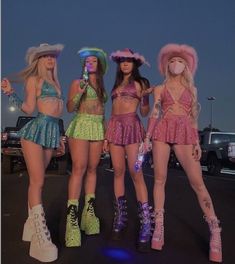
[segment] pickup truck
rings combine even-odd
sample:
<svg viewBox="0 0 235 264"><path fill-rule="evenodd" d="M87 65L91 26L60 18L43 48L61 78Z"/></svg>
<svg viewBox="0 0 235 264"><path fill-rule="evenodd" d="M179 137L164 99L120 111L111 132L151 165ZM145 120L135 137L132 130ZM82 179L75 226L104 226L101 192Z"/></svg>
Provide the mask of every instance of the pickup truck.
<svg viewBox="0 0 235 264"><path fill-rule="evenodd" d="M207 167L209 174L214 175L218 175L221 171L222 168L226 168L234 170L235 168L235 133L231 132L220 132L208 131L204 131L199 133L200 139L200 143L202 151L201 164Z"/></svg>
<svg viewBox="0 0 235 264"><path fill-rule="evenodd" d="M2 172L7 174L13 172L17 164L24 164L24 160L21 146L20 139L17 132L28 122L35 118L31 116L19 116L15 127L6 127L2 133L1 131L1 150L2 168ZM65 154L62 153L56 150L54 150L52 159L48 167L51 168L56 169L58 174L65 174L67 169L68 155L68 146L67 141L65 135L64 127L62 118L59 121L60 133L65 143Z"/></svg>

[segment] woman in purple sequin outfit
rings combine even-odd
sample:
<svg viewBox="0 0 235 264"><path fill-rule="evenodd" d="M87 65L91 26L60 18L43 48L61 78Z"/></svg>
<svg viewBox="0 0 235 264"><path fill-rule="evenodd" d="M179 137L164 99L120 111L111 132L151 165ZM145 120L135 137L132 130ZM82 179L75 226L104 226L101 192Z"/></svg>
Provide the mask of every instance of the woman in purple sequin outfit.
<svg viewBox="0 0 235 264"><path fill-rule="evenodd" d="M124 179L126 168L126 156L129 171L133 181L136 193L138 204L140 220L141 224L138 242L138 249L142 251L147 249L150 241L150 219L147 190L142 171L138 172L134 171L134 165L138 154L139 144L143 141L145 134L144 128L137 114L137 110L140 105L140 114L145 117L149 112L149 94L151 91L148 80L142 77L139 72L139 68L143 63L147 64L144 57L137 53L135 53L129 49L114 52L110 55L111 59L117 63L117 70L115 83L111 94L112 102L112 114L107 127L105 143L105 150L110 150L114 171L115 212L112 234L112 239L120 239L120 235L127 225L127 203L125 197L125 192Z"/></svg>

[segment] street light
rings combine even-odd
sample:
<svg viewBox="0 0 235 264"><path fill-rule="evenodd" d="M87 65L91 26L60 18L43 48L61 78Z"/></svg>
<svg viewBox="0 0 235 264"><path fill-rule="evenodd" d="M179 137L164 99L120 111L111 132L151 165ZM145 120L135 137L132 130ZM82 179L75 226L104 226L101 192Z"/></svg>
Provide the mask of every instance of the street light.
<svg viewBox="0 0 235 264"><path fill-rule="evenodd" d="M210 130L212 130L213 125L212 127L213 121L213 101L217 100L216 99L215 97L207 97L207 100L210 101L211 101L211 105L210 118L210 126L209 124Z"/></svg>
<svg viewBox="0 0 235 264"><path fill-rule="evenodd" d="M11 105L10 107L9 105L9 111L12 112L13 112L17 109L15 107Z"/></svg>

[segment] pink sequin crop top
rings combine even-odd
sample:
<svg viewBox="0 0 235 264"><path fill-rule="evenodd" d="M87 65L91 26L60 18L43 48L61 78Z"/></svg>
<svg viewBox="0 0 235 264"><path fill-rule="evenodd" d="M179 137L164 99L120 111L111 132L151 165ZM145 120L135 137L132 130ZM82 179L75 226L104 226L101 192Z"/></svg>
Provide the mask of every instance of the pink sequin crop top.
<svg viewBox="0 0 235 264"><path fill-rule="evenodd" d="M187 114L189 114L191 113L192 103L192 96L189 90L190 89L185 88L178 99L174 98L170 91L169 90L165 85L164 88L161 94L161 105L163 113L165 114L170 110L173 105L178 105L185 110Z"/></svg>
<svg viewBox="0 0 235 264"><path fill-rule="evenodd" d="M118 91L117 89L113 89L111 95L111 99L113 100L118 97L124 97L126 96L134 98L139 100L140 102L141 98L142 97L138 96L134 82L130 82L132 83L127 84L124 88Z"/></svg>

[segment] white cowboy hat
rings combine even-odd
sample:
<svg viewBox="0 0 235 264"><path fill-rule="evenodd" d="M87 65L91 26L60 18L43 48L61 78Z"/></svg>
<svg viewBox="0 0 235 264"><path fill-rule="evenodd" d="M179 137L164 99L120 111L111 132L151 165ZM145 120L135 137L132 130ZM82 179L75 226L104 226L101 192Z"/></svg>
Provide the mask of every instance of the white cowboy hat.
<svg viewBox="0 0 235 264"><path fill-rule="evenodd" d="M29 65L34 61L40 57L46 55L53 55L57 57L58 57L62 50L63 50L64 46L65 45L60 44L50 45L46 43L42 43L44 44L41 44L37 47L32 47L28 48L27 52L25 57L26 61Z"/></svg>

